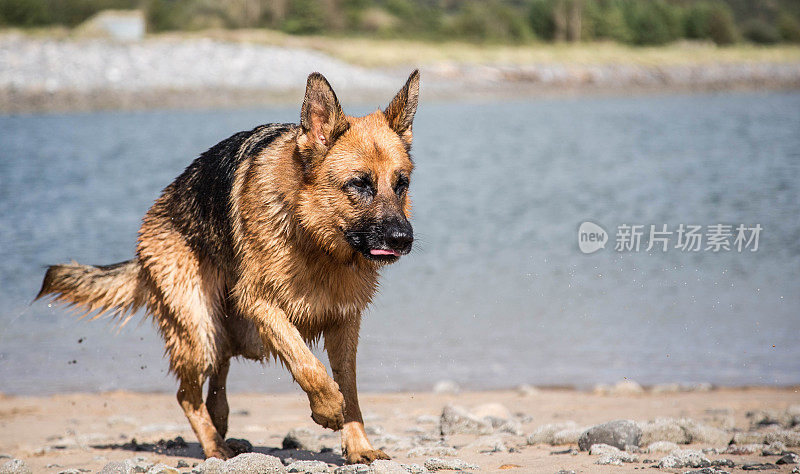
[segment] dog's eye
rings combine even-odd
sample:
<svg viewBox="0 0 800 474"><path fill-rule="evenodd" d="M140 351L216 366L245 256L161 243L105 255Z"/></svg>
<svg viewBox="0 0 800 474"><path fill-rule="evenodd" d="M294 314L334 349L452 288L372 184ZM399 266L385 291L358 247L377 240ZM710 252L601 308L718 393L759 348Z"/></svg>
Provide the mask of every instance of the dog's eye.
<svg viewBox="0 0 800 474"><path fill-rule="evenodd" d="M394 190L398 196L402 196L407 190L409 186L409 180L407 176L401 175L398 179L395 185Z"/></svg>
<svg viewBox="0 0 800 474"><path fill-rule="evenodd" d="M365 196L374 196L374 187L370 179L366 177L358 177L350 180L344 186L345 190L352 191Z"/></svg>

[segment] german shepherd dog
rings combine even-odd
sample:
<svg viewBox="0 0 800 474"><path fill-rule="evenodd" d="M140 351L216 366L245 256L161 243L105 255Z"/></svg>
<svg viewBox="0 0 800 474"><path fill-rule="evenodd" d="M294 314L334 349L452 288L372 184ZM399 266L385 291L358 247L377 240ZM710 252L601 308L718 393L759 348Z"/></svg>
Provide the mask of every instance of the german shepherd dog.
<svg viewBox="0 0 800 474"><path fill-rule="evenodd" d="M151 315L164 339L171 370L179 381L178 400L207 457L230 458L236 453L224 440L229 425L225 383L231 356L258 360L279 359L308 396L313 421L324 427L342 431L342 451L347 463L369 463L389 456L372 447L365 434L356 388L356 354L361 316L377 288L379 269L411 251L414 233L409 223L410 201L407 192L413 165L410 155L413 120L418 103L419 71L414 71L386 109L359 118L345 115L328 81L319 72L309 75L299 124L267 124L234 135L206 151L166 188L142 220L135 259L107 266L70 264L49 266L38 297L49 295L97 317L108 311L124 325L141 306ZM330 361L332 378L307 346L322 337ZM207 378L209 382L206 402L201 391Z"/></svg>

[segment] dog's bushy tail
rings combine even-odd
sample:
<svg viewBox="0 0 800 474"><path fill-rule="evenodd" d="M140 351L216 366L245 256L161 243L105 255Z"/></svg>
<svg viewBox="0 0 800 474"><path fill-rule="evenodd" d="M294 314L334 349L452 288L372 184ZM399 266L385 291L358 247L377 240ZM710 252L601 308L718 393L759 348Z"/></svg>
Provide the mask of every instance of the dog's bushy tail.
<svg viewBox="0 0 800 474"><path fill-rule="evenodd" d="M95 313L90 319L95 319L108 312L112 312L112 317L118 319L121 326L127 323L132 316L146 301L146 290L140 277L140 266L138 260L134 259L110 265L104 266L81 265L76 263L49 266L43 281L42 287L36 299L49 295L54 295L54 300L68 303L78 308L83 317Z"/></svg>

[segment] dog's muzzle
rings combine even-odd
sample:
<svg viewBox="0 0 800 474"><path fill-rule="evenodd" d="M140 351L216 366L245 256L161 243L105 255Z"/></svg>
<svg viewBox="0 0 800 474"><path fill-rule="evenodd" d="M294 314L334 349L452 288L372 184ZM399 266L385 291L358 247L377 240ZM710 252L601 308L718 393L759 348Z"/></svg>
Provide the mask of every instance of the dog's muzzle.
<svg viewBox="0 0 800 474"><path fill-rule="evenodd" d="M393 218L381 221L375 221L361 225L355 226L345 232L345 238L352 247L367 258L374 261L391 262L410 252L413 244L413 229L411 225L406 219Z"/></svg>

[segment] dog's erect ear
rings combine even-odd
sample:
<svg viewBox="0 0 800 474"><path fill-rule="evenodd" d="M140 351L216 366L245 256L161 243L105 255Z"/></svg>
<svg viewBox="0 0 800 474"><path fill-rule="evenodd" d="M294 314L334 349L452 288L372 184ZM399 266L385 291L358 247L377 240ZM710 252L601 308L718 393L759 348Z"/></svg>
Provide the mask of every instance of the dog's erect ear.
<svg viewBox="0 0 800 474"><path fill-rule="evenodd" d="M301 123L304 148L308 148L323 153L347 130L349 126L335 93L328 82L322 74L315 72L308 76L305 96L301 111Z"/></svg>
<svg viewBox="0 0 800 474"><path fill-rule="evenodd" d="M412 124L418 103L419 89L419 70L414 70L403 87L397 94L384 112L390 126L400 137L406 145L409 149L412 141Z"/></svg>

